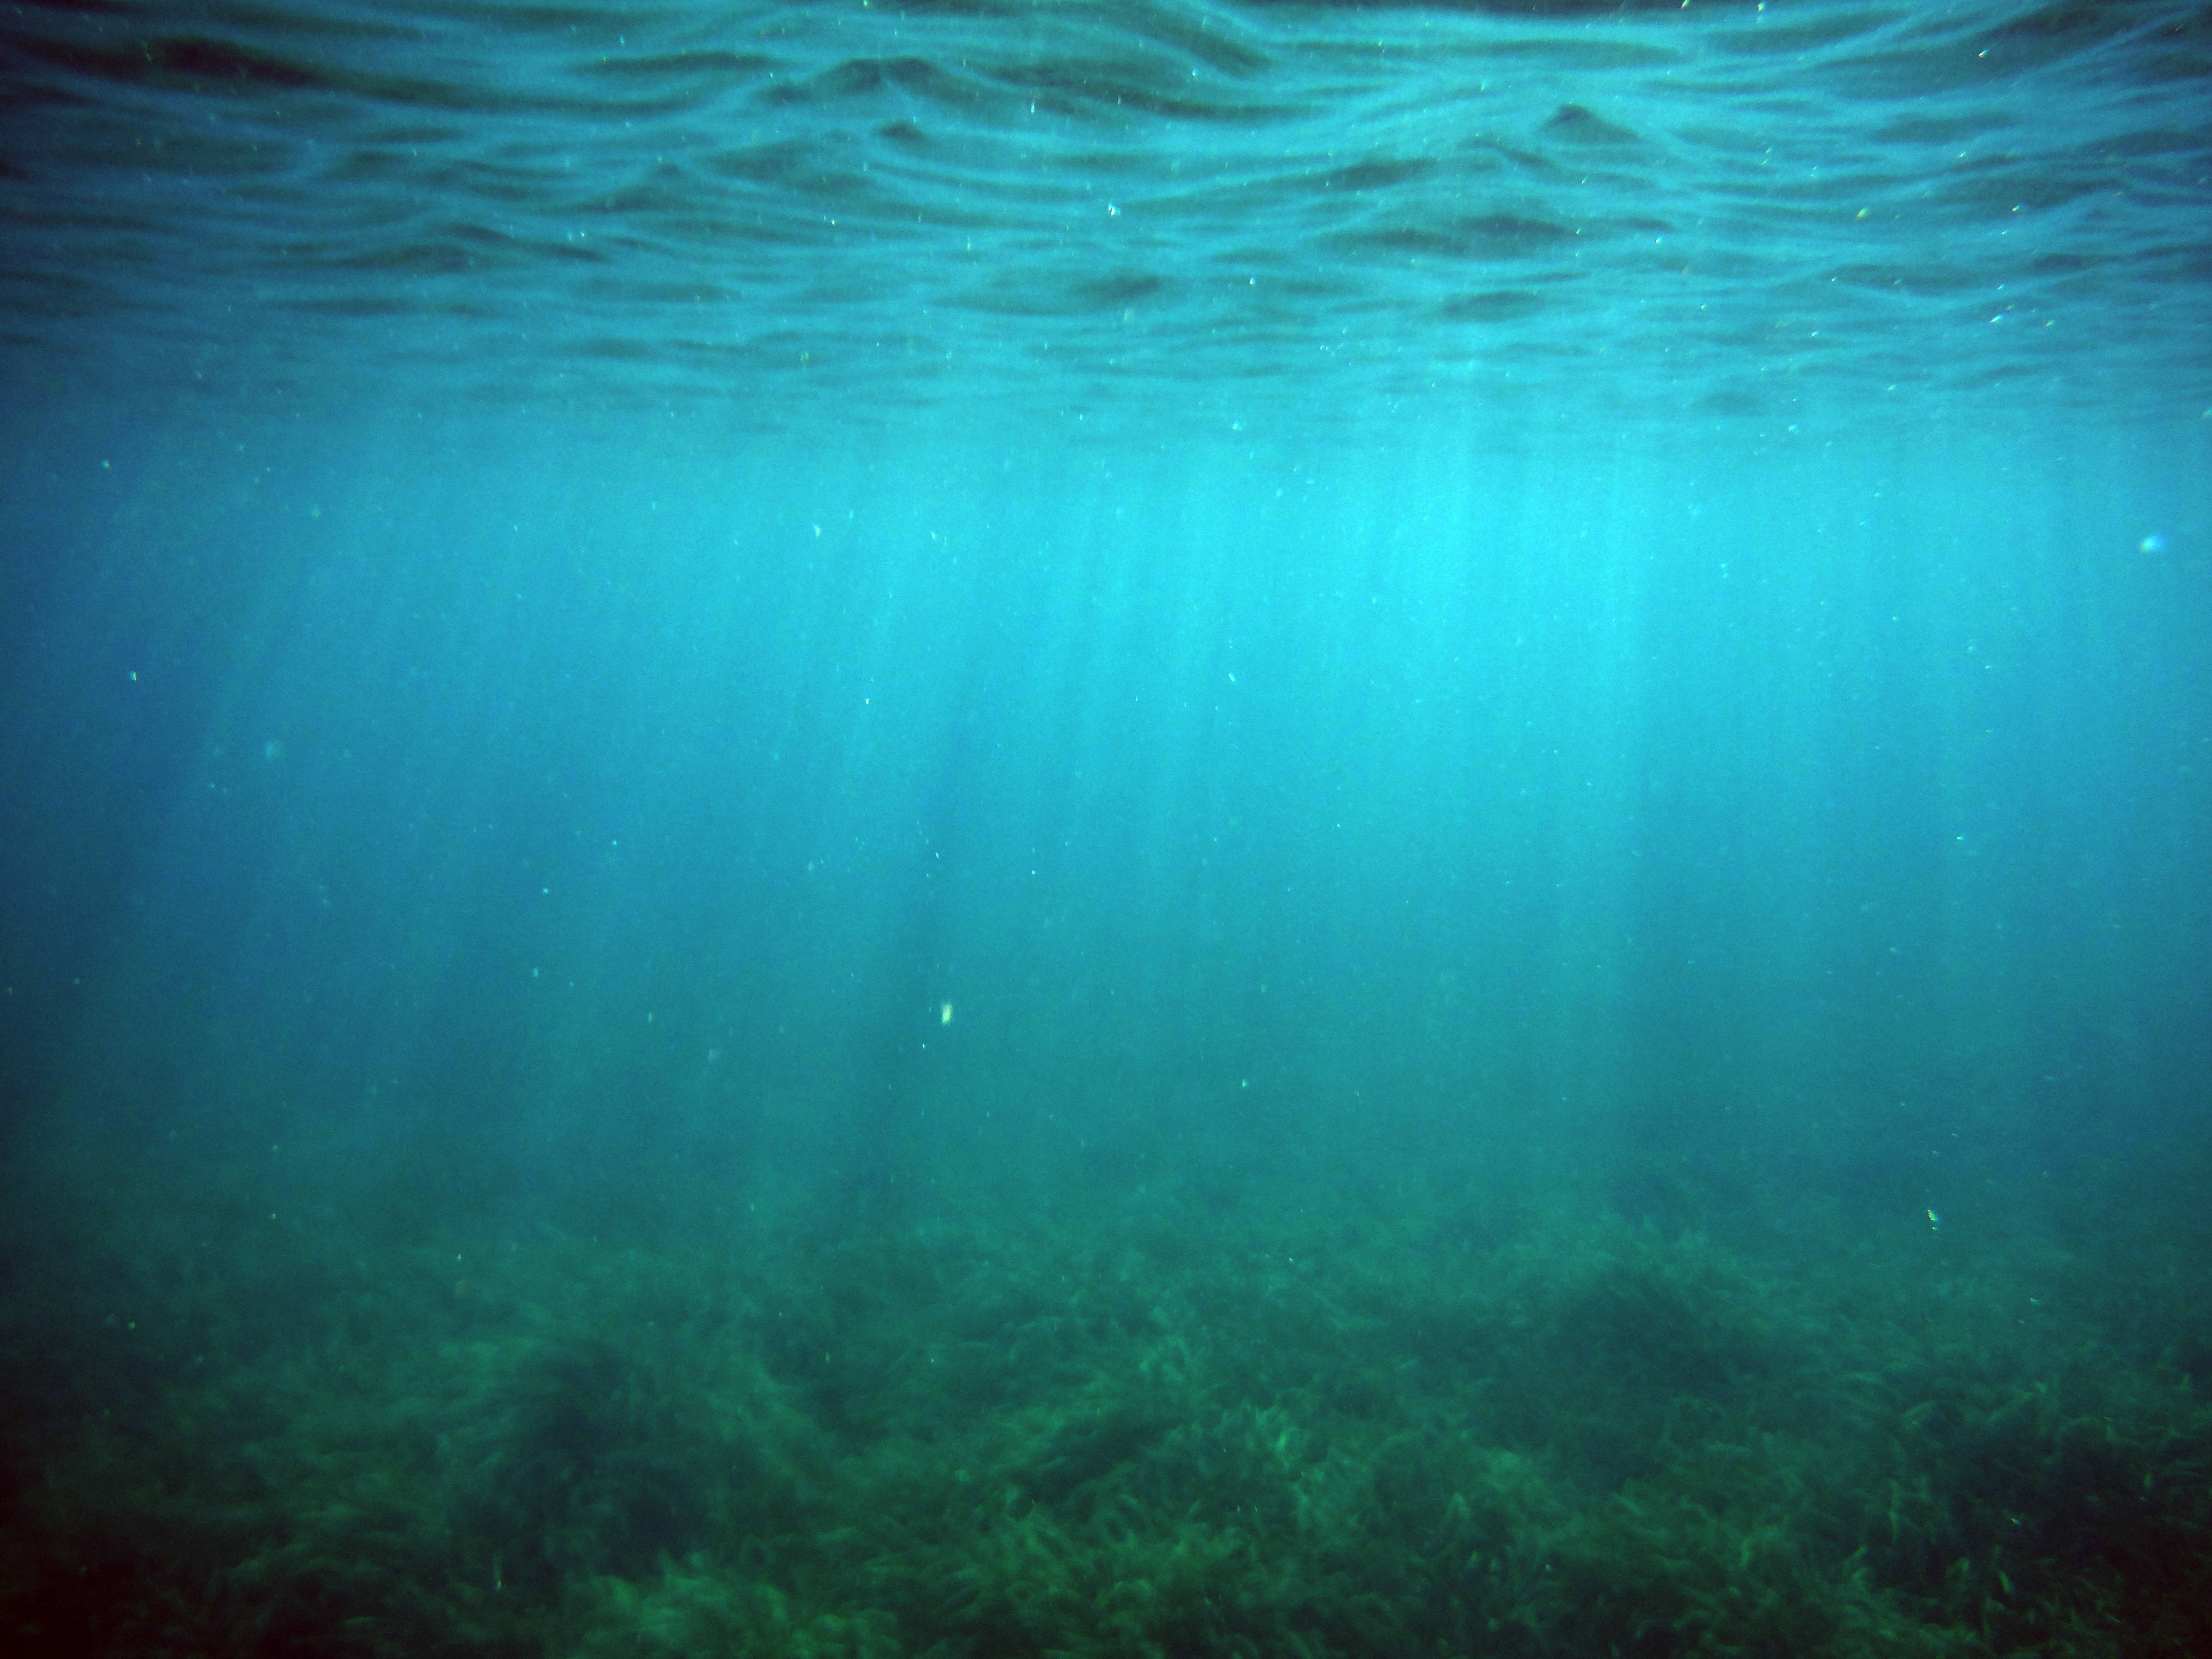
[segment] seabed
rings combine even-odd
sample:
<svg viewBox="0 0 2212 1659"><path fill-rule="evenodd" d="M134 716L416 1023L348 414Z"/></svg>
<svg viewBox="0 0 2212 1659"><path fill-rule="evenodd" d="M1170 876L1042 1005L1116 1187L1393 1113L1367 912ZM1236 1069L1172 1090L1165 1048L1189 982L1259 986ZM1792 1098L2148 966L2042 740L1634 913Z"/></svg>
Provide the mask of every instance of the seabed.
<svg viewBox="0 0 2212 1659"><path fill-rule="evenodd" d="M1687 1188L1632 1215L1605 1193L1516 1194L1441 1171L1400 1186L1164 1163L1136 1178L994 1193L924 1183L930 1197L603 1212L566 1226L513 1215L409 1225L359 1200L269 1209L246 1182L52 1179L9 1222L0 1612L10 1653L435 1656L2200 1655L2212 1651L2212 1415L2194 1383L2212 1354L2202 1242L2152 1228L2117 1238L2045 1211L2032 1222L1775 1198L1701 1217Z"/></svg>

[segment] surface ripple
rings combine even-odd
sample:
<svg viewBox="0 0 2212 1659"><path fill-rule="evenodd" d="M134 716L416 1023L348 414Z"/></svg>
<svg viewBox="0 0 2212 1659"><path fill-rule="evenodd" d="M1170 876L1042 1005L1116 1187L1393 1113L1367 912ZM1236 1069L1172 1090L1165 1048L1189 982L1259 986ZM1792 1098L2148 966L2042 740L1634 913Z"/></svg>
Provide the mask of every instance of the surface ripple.
<svg viewBox="0 0 2212 1659"><path fill-rule="evenodd" d="M1904 391L2178 408L2205 400L2212 343L2212 20L2174 4L1772 4L1347 6L815 0L727 8L531 3L108 3L16 9L0 24L7 141L0 173L0 325L15 378L56 371L278 385L376 376L422 398L581 396L915 410L977 393L1060 408L1263 398L1346 409L1480 399L1501 410L1591 392L1626 407L1784 411L1812 401L1871 406Z"/></svg>

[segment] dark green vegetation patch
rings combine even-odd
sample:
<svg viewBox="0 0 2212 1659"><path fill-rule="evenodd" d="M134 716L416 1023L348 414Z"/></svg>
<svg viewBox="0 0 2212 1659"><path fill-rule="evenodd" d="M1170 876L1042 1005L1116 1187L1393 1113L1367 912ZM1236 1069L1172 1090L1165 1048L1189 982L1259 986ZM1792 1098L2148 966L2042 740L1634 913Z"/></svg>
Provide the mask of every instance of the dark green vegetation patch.
<svg viewBox="0 0 2212 1659"><path fill-rule="evenodd" d="M915 1206L590 1233L535 1226L402 1243L341 1213L292 1225L199 1199L84 1197L14 1222L6 1293L4 1494L0 1607L9 1651L30 1654L626 1655L2191 1655L2212 1650L2212 1420L2188 1373L2204 1356L2203 1264L2185 1249L2060 1247L2048 1232L1936 1233L1916 1217L1698 1230L1632 1224L1598 1206L1515 1206L1427 1188L1348 1196L1285 1181Z"/></svg>

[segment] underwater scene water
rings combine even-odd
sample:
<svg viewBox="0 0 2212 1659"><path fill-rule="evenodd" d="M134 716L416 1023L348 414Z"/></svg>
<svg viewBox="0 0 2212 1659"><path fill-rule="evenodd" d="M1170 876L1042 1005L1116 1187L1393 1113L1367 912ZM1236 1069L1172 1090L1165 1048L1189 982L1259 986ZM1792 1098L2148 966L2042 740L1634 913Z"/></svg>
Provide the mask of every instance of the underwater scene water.
<svg viewBox="0 0 2212 1659"><path fill-rule="evenodd" d="M2212 1640L2212 16L2187 4L1809 0L1333 5L1177 0L100 1L0 15L0 1648L17 1655L1129 1656L2197 1656Z"/></svg>

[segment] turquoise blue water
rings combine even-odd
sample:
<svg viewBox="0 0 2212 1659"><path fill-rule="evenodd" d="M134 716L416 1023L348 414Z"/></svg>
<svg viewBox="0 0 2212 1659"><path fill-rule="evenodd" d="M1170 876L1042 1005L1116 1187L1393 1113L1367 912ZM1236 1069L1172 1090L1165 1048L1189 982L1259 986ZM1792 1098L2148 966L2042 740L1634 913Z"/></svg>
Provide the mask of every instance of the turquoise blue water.
<svg viewBox="0 0 2212 1659"><path fill-rule="evenodd" d="M1437 1425L1567 1485L1514 1525L1726 1509L1674 1463L1691 1431L1613 1404L1563 1427L1528 1403L1620 1367L1739 1414L1699 1443L1881 1445L1963 1364L1993 1414L2102 1368L2150 1423L2108 1492L2187 1489L2206 1341L2201 1198L2212 1050L2212 26L2176 4L278 4L25 7L0 31L0 1090L5 1093L9 1447L0 1607L58 1650L145 1651L69 1598L90 1559L129 1606L169 1606L163 1526L225 1539L189 1581L379 1624L390 1650L598 1651L629 1618L671 1652L1462 1651L1484 1627L1275 1608L1276 1624L975 1610L965 1589L1015 1558L910 1506L1021 1460L981 1440L885 1497L853 1468L948 1433L822 1390L843 1319L886 1390L958 1330L1090 1331L1086 1288L1224 1368L1194 1395L1270 1459L1301 1434L1373 1474ZM1966 1653L2094 1639L2073 1500L1912 1439L1886 1474L1837 1462L1787 1490L1891 1492L1885 1515L1772 1496L1808 1571ZM667 1305L737 1297L696 1366L758 1365L851 1484L798 1520L730 1522L730 1498L574 1498L645 1409L578 1430L558 1401L641 1388L558 1345L652 1355ZM1741 1328L1851 1354L1884 1403L1783 1409L1679 1377L1579 1300L1590 1242L1711 1291L1710 1249L1768 1299ZM1799 1652L1923 1650L1689 1614L1650 1586L1731 1534L1589 1571L1628 1622L1577 1635L1535 1589L1481 1615L1548 1654L1623 1650L1640 1604L1678 1637ZM431 1541L343 1594L268 1542L307 1528L345 1559L367 1487L232 1490L223 1467L328 1471L343 1443ZM477 1380L361 1383L392 1415L295 1444L268 1427L338 1388L300 1355L390 1350L355 1285ZM469 1469L508 1468L507 1379L544 1364L547 1492L498 1520L422 1447L425 1391ZM2158 1584L2211 1584L2195 1511L2112 1567L2122 1652L2186 1652ZM1036 1395L911 1409L982 1435L1085 1410L1141 1361L1105 1338L1034 1371ZM1346 1519L1266 1529L1237 1501L1168 1551L1231 1603ZM1170 1534L1021 1464L1068 1557ZM1178 1404L1050 1468L1116 1480L1173 1441ZM1322 1348L1266 1321L1297 1258L1326 1262ZM1961 1589L1952 1559L2045 1589L2013 1625ZM192 1641L273 1652L295 1626L223 1612ZM850 1540L883 1504L940 1556ZM228 1449L209 1469L132 1483L184 1444ZM1976 1335L1875 1307L1921 1291ZM145 1457L94 1429L131 1401ZM1599 1452L1601 1419L1671 1451ZM1464 1396L1408 1381L1449 1349ZM158 1352L107 1346L167 1308Z"/></svg>
<svg viewBox="0 0 2212 1659"><path fill-rule="evenodd" d="M1881 428L2065 416L2093 424L2196 419L2204 410L2203 21L2181 6L1801 4L1396 6L1035 5L560 6L31 9L9 25L9 332L23 374L227 398L356 396L548 416L581 405L769 428L1046 416L1189 421L1212 431L1404 424L1482 434L1744 416Z"/></svg>

